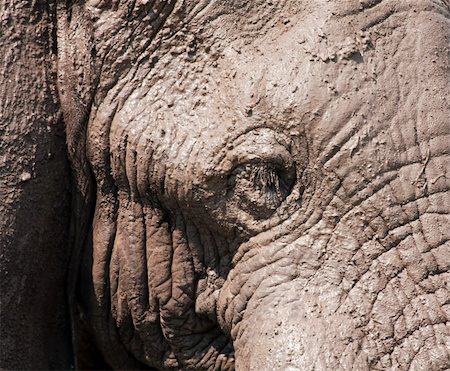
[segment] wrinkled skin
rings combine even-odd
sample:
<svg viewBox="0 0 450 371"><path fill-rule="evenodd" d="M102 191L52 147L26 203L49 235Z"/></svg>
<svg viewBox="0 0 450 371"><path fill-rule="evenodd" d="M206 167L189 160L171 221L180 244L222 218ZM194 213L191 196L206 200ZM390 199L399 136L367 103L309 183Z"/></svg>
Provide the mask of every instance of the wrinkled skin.
<svg viewBox="0 0 450 371"><path fill-rule="evenodd" d="M441 370L449 368L450 268L450 187L449 28L450 7L448 1L249 1L160 2L156 1L90 1L60 7L58 18L59 93L67 127L69 151L78 187L74 247L80 254L81 269L76 279L81 328L92 336L106 363L115 368L268 369L292 370L407 369Z"/></svg>

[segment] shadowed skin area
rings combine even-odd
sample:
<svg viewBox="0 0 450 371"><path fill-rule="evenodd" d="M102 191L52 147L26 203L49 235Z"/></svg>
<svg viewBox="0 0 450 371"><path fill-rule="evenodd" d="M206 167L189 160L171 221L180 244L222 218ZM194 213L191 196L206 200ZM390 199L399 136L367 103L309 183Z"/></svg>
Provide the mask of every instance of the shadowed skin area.
<svg viewBox="0 0 450 371"><path fill-rule="evenodd" d="M92 1L74 8L66 36L68 41L85 31L97 54L91 71L96 88L94 96L75 85L62 94L62 103L73 107L72 89L89 105L86 144L87 161L95 188L95 211L83 255L78 287L80 312L106 361L114 368L156 368L281 370L416 369L439 370L449 368L450 166L449 83L449 4L445 1L332 1L300 2L287 0L272 3L227 1L203 2L135 2L122 12L122 4ZM90 29L77 33L77 19L89 19ZM75 171L83 175L83 159L74 151ZM160 24L151 7L168 11L166 19ZM72 73L61 74L61 87L67 86ZM66 108L75 128L80 119ZM72 56L62 48L61 59Z"/></svg>

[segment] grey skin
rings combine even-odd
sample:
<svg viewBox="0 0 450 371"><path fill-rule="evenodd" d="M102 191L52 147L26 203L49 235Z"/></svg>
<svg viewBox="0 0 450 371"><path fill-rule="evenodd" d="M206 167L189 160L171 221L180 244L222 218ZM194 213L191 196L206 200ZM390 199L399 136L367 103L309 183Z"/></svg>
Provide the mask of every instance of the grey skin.
<svg viewBox="0 0 450 371"><path fill-rule="evenodd" d="M75 184L71 238L73 253L68 292L76 328L80 367L95 367L97 351L87 353L82 346L91 339L106 363L116 369L173 368L177 369L308 370L392 369L441 370L449 368L450 266L450 144L449 69L450 7L448 1L339 0L307 1L90 1L60 4L57 13L58 88Z"/></svg>

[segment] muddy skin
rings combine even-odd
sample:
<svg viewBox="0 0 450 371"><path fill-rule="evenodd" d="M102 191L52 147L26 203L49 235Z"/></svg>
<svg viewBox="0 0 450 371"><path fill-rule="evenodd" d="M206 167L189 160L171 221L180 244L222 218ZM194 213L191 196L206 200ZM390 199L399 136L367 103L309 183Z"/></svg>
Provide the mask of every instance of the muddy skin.
<svg viewBox="0 0 450 371"><path fill-rule="evenodd" d="M449 368L450 266L450 147L449 66L450 8L448 1L224 1L90 1L61 5L58 11L58 87L67 130L68 150L78 187L74 228L76 258L72 264L72 286L75 281L81 327L92 337L105 362L114 369L192 369L291 370L410 369L443 370Z"/></svg>
<svg viewBox="0 0 450 371"><path fill-rule="evenodd" d="M0 1L0 48L1 52L0 71L0 368L4 370L69 369L73 361L69 319L65 291L70 252L67 242L70 211L70 170L66 152L64 128L56 86L56 51L54 47L56 26L56 8L49 2L12 1Z"/></svg>

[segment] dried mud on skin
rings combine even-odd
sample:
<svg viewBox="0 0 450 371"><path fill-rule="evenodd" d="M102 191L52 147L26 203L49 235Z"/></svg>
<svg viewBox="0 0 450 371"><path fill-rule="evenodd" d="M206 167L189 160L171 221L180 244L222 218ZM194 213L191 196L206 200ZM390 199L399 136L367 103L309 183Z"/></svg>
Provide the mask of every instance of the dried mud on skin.
<svg viewBox="0 0 450 371"><path fill-rule="evenodd" d="M96 1L61 3L50 13L55 16L52 48L50 97L57 93L53 118L63 120L72 177L68 298L75 330L78 368L231 370L290 369L320 370L411 369L440 370L450 368L449 329L450 304L450 135L449 74L450 4L446 1L345 0L341 1ZM17 178L29 183L35 174L26 169Z"/></svg>

